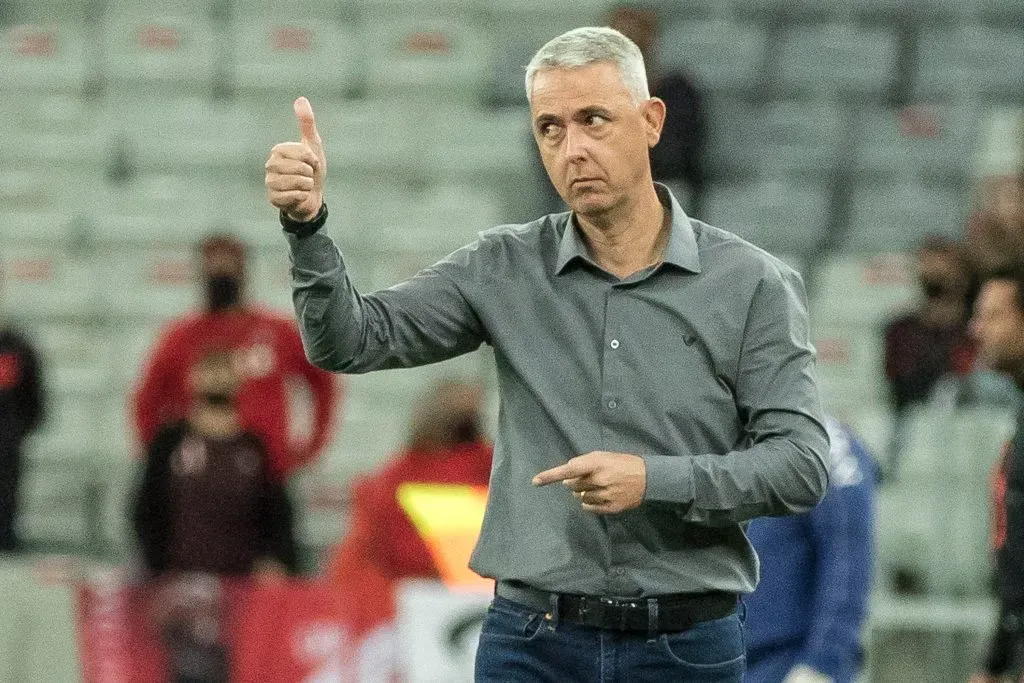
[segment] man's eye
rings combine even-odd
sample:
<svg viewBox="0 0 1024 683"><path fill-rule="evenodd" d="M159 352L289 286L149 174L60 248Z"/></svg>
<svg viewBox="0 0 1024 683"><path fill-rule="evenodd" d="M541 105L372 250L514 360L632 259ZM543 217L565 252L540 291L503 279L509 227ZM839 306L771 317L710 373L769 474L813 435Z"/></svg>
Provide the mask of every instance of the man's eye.
<svg viewBox="0 0 1024 683"><path fill-rule="evenodd" d="M559 128L556 124L549 123L541 125L540 132L543 137L552 137L557 135Z"/></svg>
<svg viewBox="0 0 1024 683"><path fill-rule="evenodd" d="M607 120L604 116L597 114L592 114L587 117L587 125L597 125L606 122Z"/></svg>

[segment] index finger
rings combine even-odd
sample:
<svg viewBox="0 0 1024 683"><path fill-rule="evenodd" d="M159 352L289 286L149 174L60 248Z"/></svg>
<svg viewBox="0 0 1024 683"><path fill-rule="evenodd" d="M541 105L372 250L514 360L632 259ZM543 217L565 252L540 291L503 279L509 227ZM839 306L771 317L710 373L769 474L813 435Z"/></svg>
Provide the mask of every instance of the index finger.
<svg viewBox="0 0 1024 683"><path fill-rule="evenodd" d="M538 474L532 479L533 486L544 486L552 483L580 477L584 476L589 473L589 469L584 466L577 460L573 459L562 465L549 469Z"/></svg>

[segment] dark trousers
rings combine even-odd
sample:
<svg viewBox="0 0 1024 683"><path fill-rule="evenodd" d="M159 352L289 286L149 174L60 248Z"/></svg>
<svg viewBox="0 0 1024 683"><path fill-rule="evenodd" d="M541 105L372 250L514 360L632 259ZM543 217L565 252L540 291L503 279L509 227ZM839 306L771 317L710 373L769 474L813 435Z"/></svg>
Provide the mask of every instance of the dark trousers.
<svg viewBox="0 0 1024 683"><path fill-rule="evenodd" d="M685 681L689 683L741 683L745 668L745 648L742 624L738 614L700 623L686 631L674 633L617 632L548 619L545 614L501 597L495 597L484 621L476 657L475 680L479 683L562 683L573 681L592 683Z"/></svg>
<svg viewBox="0 0 1024 683"><path fill-rule="evenodd" d="M18 490L22 467L22 461L20 444L7 444L0 441L0 552L17 550L19 543L15 526L18 503Z"/></svg>

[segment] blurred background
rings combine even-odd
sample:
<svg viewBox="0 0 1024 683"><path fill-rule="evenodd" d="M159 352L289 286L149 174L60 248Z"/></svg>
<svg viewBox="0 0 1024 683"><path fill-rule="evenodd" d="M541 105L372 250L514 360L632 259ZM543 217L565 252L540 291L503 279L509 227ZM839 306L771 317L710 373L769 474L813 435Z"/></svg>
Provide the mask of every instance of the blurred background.
<svg viewBox="0 0 1024 683"><path fill-rule="evenodd" d="M27 443L20 516L21 554L0 555L0 681L78 680L72 591L47 584L38 561L56 555L93 566L118 566L134 556L128 510L138 474L127 399L164 323L201 305L195 245L210 232L233 232L249 247L249 298L291 316L287 248L263 189L263 163L272 144L298 137L291 101L302 94L313 102L328 158L329 232L343 249L356 285L366 291L393 284L499 223L528 221L552 205L534 151L522 81L524 64L546 40L574 26L606 22L607 0L321 0L0 0L0 314L38 348L46 390L47 420ZM653 52L658 69L684 75L695 90L704 131L694 149L700 179L677 184L696 217L745 237L795 265L806 279L825 407L860 433L882 467L877 534L879 552L869 629L869 681L962 681L977 665L994 618L990 589L988 477L1013 424L1017 395L999 378L976 367L964 328L979 277L1019 251L1022 214L1019 177L1024 141L1024 6L1017 0L687 0L651 4L661 27ZM348 378L335 436L324 454L291 481L303 565L313 573L346 531L352 478L378 467L404 443L414 400L438 377L459 377L484 383L488 421L497 411L491 356L483 351L440 366ZM914 315L938 317L945 331L923 349L904 348L891 321ZM955 302L938 314L933 307L944 297Z"/></svg>

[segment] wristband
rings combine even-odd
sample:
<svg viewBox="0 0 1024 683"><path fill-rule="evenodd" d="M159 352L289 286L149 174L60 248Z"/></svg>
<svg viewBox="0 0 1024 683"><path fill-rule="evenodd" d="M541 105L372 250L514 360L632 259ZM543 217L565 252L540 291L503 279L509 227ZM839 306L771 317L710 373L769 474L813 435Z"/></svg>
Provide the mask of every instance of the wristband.
<svg viewBox="0 0 1024 683"><path fill-rule="evenodd" d="M328 211L326 203L324 201L315 217L309 221L303 222L294 220L288 217L283 210L280 213L280 222L284 231L300 239L308 237L321 229L325 223L328 216Z"/></svg>

